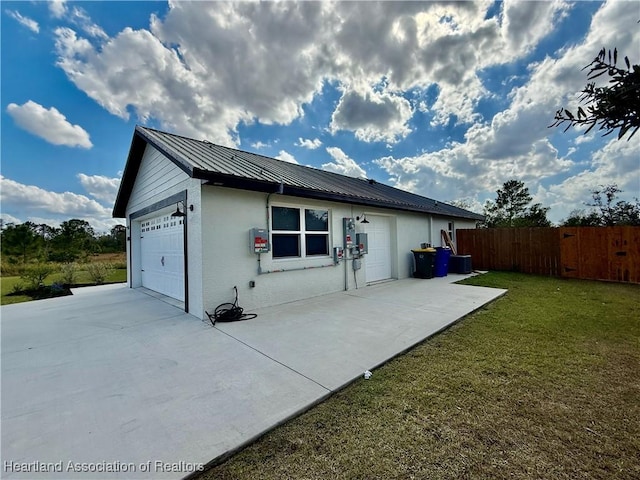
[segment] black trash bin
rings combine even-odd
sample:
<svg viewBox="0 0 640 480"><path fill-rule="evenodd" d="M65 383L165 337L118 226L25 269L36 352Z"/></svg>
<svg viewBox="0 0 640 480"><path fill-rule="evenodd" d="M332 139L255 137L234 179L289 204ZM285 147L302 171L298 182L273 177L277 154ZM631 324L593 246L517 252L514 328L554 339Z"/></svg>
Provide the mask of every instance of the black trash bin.
<svg viewBox="0 0 640 480"><path fill-rule="evenodd" d="M414 257L414 262L415 266L414 273L414 277L426 279L434 277L434 269L436 250L432 248L426 248L424 249L416 249L412 250Z"/></svg>

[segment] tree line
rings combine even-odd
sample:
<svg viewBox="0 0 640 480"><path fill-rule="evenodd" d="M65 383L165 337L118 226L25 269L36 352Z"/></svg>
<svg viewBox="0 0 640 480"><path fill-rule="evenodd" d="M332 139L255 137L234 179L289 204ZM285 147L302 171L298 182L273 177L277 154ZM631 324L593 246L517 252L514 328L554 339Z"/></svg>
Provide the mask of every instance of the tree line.
<svg viewBox="0 0 640 480"><path fill-rule="evenodd" d="M26 263L32 260L67 263L97 253L114 253L126 251L126 227L122 225L115 225L109 233L97 234L88 221L77 219L71 219L61 223L58 228L45 224L38 224L28 221L22 224L2 223L0 238L2 255L13 263ZM513 179L505 182L502 187L496 191L496 199L487 201L484 206L484 220L477 225L484 228L515 227L550 227L553 223L546 217L550 208L534 202L524 182ZM618 199L618 194L623 192L616 184L601 185L591 191L591 201L585 203L586 209L573 210L568 217L560 222L560 226L605 226L628 225L640 226L640 201L636 198L634 203ZM463 202L450 202L462 208L470 208Z"/></svg>
<svg viewBox="0 0 640 480"><path fill-rule="evenodd" d="M38 224L28 221L21 224L3 223L1 227L1 251L3 256L13 262L26 263L33 260L56 262L71 262L95 253L114 253L126 251L126 227L122 225L117 225L112 228L109 233L97 234L92 226L87 221L79 219L71 219L61 223L60 227L56 228L46 224Z"/></svg>
<svg viewBox="0 0 640 480"><path fill-rule="evenodd" d="M497 196L495 200L486 202L484 206L484 220L477 226L487 228L514 227L549 227L553 225L546 216L551 207L545 207L538 203L532 204L533 199L524 183L517 180L509 180L496 192ZM592 202L586 202L585 206L591 208L574 210L568 217L560 222L560 226L612 226L625 225L640 226L640 202L637 197L634 203L618 199L618 194L623 192L615 183L601 186L591 191Z"/></svg>

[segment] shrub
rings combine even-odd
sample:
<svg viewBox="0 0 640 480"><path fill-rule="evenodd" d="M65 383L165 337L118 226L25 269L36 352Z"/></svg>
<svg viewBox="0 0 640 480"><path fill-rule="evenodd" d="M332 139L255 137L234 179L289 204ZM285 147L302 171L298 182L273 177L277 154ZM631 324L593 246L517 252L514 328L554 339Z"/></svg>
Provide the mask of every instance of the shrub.
<svg viewBox="0 0 640 480"><path fill-rule="evenodd" d="M75 262L63 263L60 269L61 275L60 279L63 284L71 285L74 284L77 278L78 266Z"/></svg>
<svg viewBox="0 0 640 480"><path fill-rule="evenodd" d="M13 257L3 256L0 265L0 274L3 276L19 276L23 273L24 269L22 262L19 262L17 258Z"/></svg>
<svg viewBox="0 0 640 480"><path fill-rule="evenodd" d="M20 278L27 282L27 288L35 290L42 286L47 276L51 274L54 270L50 264L44 263L39 263L26 267Z"/></svg>
<svg viewBox="0 0 640 480"><path fill-rule="evenodd" d="M24 287L22 283L21 282L17 282L13 285L12 289L12 293L15 294L19 294L23 291Z"/></svg>
<svg viewBox="0 0 640 480"><path fill-rule="evenodd" d="M107 277L109 277L113 272L113 268L111 264L107 263L91 263L87 265L87 271L91 279L94 283L99 285L104 283Z"/></svg>
<svg viewBox="0 0 640 480"><path fill-rule="evenodd" d="M54 262L62 262L67 263L74 262L77 258L79 256L71 252L65 251L53 251L48 253L48 260Z"/></svg>

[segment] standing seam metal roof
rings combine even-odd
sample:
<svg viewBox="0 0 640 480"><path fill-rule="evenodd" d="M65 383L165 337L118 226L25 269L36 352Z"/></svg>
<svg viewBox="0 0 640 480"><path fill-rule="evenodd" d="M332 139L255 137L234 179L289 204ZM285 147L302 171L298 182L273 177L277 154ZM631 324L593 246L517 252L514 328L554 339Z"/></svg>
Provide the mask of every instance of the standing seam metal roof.
<svg viewBox="0 0 640 480"><path fill-rule="evenodd" d="M193 178L200 178L216 184L225 184L225 180L233 179L234 188L242 188L242 180L254 183L243 188L251 189L260 183L260 191L278 191L282 184L283 193L312 198L321 198L386 208L391 208L477 220L484 217L475 213L386 185L373 180L350 177L231 148L160 131L137 125L118 197L114 209L114 216L123 216L144 149L139 143L135 149L136 141L141 139L157 148ZM130 166L133 161L138 163Z"/></svg>

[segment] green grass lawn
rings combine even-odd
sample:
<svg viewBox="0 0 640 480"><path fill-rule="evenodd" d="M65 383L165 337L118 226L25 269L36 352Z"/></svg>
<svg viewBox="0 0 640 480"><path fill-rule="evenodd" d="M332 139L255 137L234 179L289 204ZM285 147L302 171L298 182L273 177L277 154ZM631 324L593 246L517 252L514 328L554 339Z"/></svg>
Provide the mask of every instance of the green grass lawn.
<svg viewBox="0 0 640 480"><path fill-rule="evenodd" d="M0 305L18 303L32 300L29 296L23 295L7 295L13 292L14 285L27 283L18 276L4 276L0 278ZM126 269L115 269L111 275L106 279L106 283L126 282L127 278L127 273ZM90 275L86 270L79 269L77 275L76 284L81 285L93 285ZM60 273L54 273L45 278L45 284L49 285L60 280Z"/></svg>
<svg viewBox="0 0 640 480"><path fill-rule="evenodd" d="M640 286L531 276L512 273L491 273L466 280L466 284L508 288L508 294L377 370L370 380L359 380L301 416L276 429L231 459L202 475L200 479L477 479L500 478L525 479L638 479L640 475Z"/></svg>
<svg viewBox="0 0 640 480"><path fill-rule="evenodd" d="M0 305L19 303L29 301L32 299L26 295L14 295L8 296L8 294L12 293L15 285L18 284L24 284L24 283L19 276L10 276L6 277L0 277Z"/></svg>

